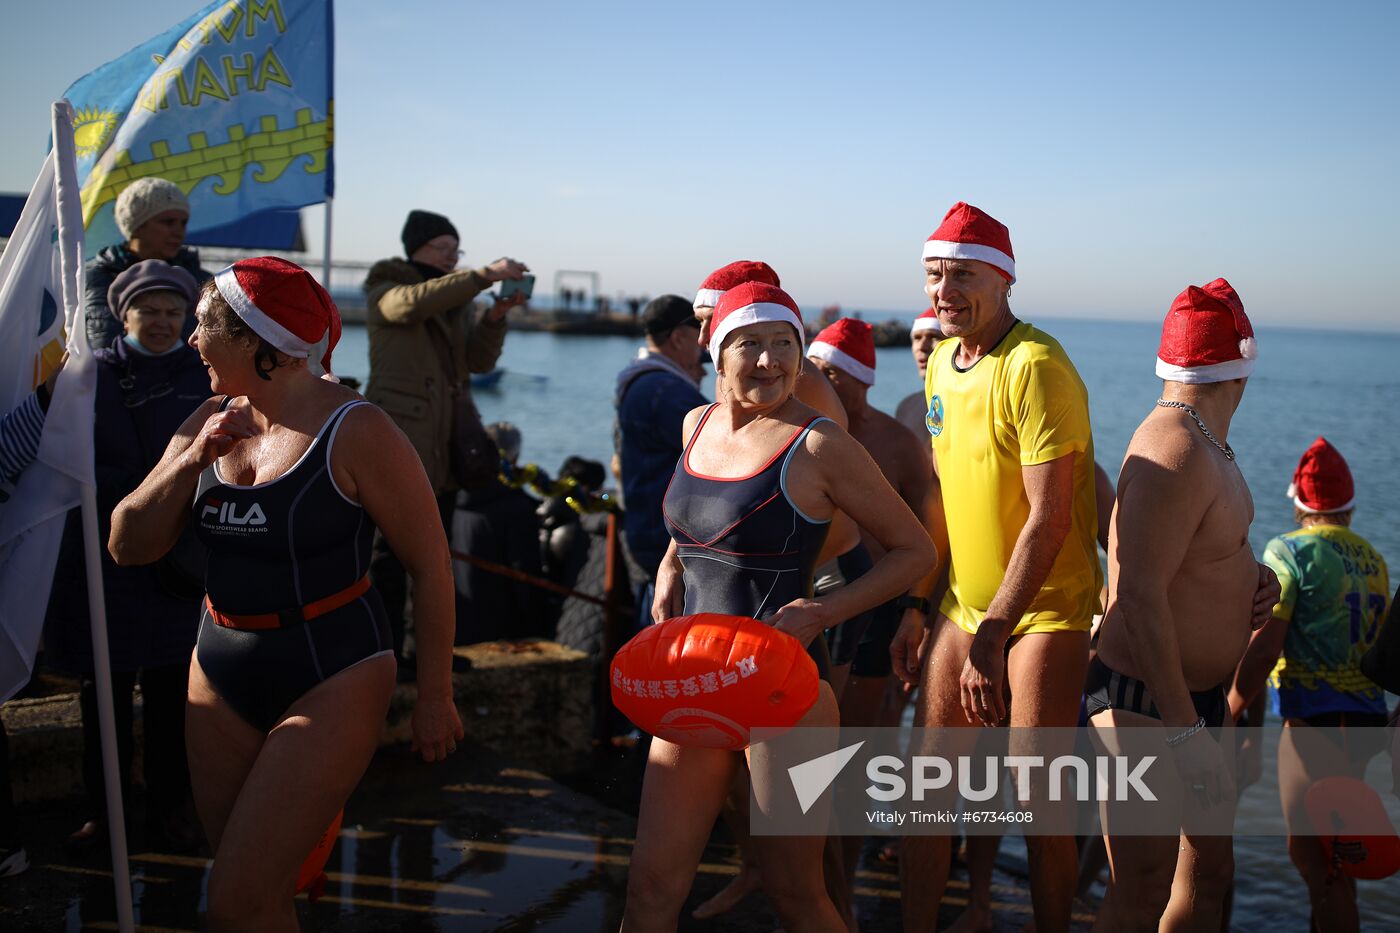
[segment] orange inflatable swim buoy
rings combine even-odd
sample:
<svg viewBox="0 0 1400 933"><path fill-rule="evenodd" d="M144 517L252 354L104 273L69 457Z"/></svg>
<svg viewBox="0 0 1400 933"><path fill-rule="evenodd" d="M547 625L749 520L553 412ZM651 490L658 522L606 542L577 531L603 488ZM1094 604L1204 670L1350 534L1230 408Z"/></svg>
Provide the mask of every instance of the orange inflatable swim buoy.
<svg viewBox="0 0 1400 933"><path fill-rule="evenodd" d="M1386 878L1400 871L1400 841L1379 797L1373 789L1361 780L1343 776L1334 776L1318 780L1308 790L1304 803L1316 835L1320 837L1327 855L1342 873L1353 878L1373 880Z"/></svg>
<svg viewBox="0 0 1400 933"><path fill-rule="evenodd" d="M296 893L307 892L310 901L316 901L323 893L327 880L323 869L333 849L343 822L344 813L343 808L335 817L305 860L299 870L296 888Z"/></svg>
<svg viewBox="0 0 1400 933"><path fill-rule="evenodd" d="M815 703L820 688L816 665L796 638L749 617L704 613L674 618L644 629L616 653L611 666L611 695L616 707L642 730L677 745L740 750L748 746L750 730L761 727L790 729Z"/></svg>

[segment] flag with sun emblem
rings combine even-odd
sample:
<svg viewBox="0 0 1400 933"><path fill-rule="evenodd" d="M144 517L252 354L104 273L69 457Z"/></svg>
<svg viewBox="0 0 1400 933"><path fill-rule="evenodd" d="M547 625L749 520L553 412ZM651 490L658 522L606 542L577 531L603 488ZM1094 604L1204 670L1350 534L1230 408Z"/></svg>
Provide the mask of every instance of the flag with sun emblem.
<svg viewBox="0 0 1400 933"><path fill-rule="evenodd" d="M40 639L48 596L68 510L80 503L81 487L94 485L93 436L95 369L82 320L82 229L73 150L70 108L60 101L52 110L54 148L47 156L0 261L0 413L9 429L20 419L18 430L1 430L0 483L0 701L7 699L28 681ZM61 361L66 346L69 356L45 409L35 391Z"/></svg>
<svg viewBox="0 0 1400 933"><path fill-rule="evenodd" d="M75 133L87 253L123 240L113 216L116 198L127 185L143 177L159 176L177 184L190 199L190 232L226 225L260 211L320 203L333 193L332 0L218 0L169 30L79 79L64 93L75 109Z"/></svg>

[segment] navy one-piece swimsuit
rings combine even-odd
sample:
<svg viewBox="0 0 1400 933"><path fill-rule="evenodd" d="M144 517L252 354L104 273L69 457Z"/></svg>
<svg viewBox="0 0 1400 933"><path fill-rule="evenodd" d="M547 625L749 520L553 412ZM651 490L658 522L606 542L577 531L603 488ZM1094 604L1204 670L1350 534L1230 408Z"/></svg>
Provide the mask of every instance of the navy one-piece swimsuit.
<svg viewBox="0 0 1400 933"><path fill-rule="evenodd" d="M206 580L208 599L201 621L196 649L197 659L211 685L247 722L268 732L300 697L324 680L368 658L392 654L387 619L380 597L372 587L348 603L309 620L266 630L230 628L214 623L208 607L235 616L287 613L351 588L367 574L374 524L361 506L346 497L335 483L330 466L334 437L350 408L367 403L356 399L332 412L301 459L287 473L264 483L244 487L223 481L215 462L201 473L191 517L209 552Z"/></svg>
<svg viewBox="0 0 1400 933"><path fill-rule="evenodd" d="M707 476L691 470L688 457L716 406L712 405L703 415L678 463L662 504L667 528L675 542L684 573L684 614L711 612L765 619L796 599L810 597L815 566L831 522L810 519L791 501L785 485L790 460L814 425L826 419L818 416L799 429L771 459L750 476L732 479ZM829 678L830 662L825 638L815 637L807 648L824 680Z"/></svg>

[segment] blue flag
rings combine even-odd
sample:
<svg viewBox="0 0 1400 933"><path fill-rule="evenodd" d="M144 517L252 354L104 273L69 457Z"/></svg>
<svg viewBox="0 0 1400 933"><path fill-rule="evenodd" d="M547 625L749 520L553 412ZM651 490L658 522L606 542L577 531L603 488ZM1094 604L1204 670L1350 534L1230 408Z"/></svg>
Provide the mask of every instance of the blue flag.
<svg viewBox="0 0 1400 933"><path fill-rule="evenodd" d="M218 227L270 208L295 208L324 201L333 191L332 0L218 0L169 30L79 79L64 93L75 109L74 126L87 252L123 241L114 219L115 199L127 185L142 177L157 176L176 183L191 200L190 232Z"/></svg>

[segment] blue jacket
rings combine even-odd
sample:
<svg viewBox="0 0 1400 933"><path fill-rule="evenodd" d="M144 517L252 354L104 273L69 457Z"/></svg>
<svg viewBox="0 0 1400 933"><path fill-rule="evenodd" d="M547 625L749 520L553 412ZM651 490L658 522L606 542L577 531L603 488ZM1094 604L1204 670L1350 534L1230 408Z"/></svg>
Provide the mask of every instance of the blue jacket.
<svg viewBox="0 0 1400 933"><path fill-rule="evenodd" d="M120 339L111 348L95 351L97 373L94 410L94 454L103 577L112 669L121 672L187 661L194 644L200 613L199 599L173 597L161 586L160 564L119 568L105 548L111 529L111 515L119 501L136 488L162 456L170 439L190 414L211 395L209 376L197 353L186 345L165 357L146 357L131 351ZM91 643L81 526L76 509L69 515L55 572L45 631L46 657L53 666L81 674L92 671Z"/></svg>
<svg viewBox="0 0 1400 933"><path fill-rule="evenodd" d="M629 552L640 567L654 579L670 540L662 516L662 501L683 448L683 422L689 411L708 402L693 382L679 372L679 368L653 353L637 359L619 374L615 403L617 412L615 443L621 463L624 508L624 536Z"/></svg>

